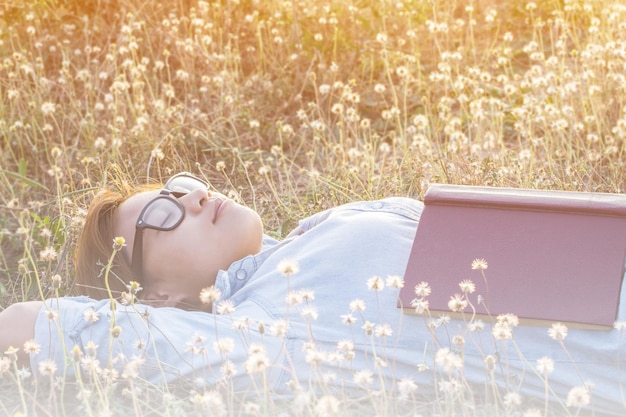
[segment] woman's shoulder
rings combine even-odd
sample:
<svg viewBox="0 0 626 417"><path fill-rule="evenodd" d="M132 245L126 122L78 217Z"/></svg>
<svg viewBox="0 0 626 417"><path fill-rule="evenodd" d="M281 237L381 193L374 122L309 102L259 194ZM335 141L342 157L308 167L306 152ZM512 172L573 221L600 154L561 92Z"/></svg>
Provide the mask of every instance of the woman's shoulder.
<svg viewBox="0 0 626 417"><path fill-rule="evenodd" d="M418 222L423 208L423 203L416 199L408 197L396 196L382 198L384 199L356 201L337 206L318 213L311 216L300 221L298 227L292 231L288 237L301 234L324 222L325 221L336 216L350 216L354 213L363 212L378 212L389 213L403 217Z"/></svg>
<svg viewBox="0 0 626 417"><path fill-rule="evenodd" d="M346 204L338 207L338 211L367 211L391 213L416 220L419 220L419 218L423 209L423 203L416 199L408 197L395 196L385 198L376 200L360 201Z"/></svg>
<svg viewBox="0 0 626 417"><path fill-rule="evenodd" d="M96 299L83 295L79 295L77 296L68 296L52 298L46 300L42 305L46 307L47 310L50 309L56 310L58 308L69 309L82 310L86 308L98 308L98 306L106 302L109 303L109 300L100 300Z"/></svg>

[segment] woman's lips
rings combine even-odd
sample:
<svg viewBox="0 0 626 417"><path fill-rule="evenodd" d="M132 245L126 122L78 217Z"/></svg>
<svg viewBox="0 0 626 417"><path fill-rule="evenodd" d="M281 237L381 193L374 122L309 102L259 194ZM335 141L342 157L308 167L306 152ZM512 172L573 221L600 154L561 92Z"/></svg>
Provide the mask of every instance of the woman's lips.
<svg viewBox="0 0 626 417"><path fill-rule="evenodd" d="M218 198L216 201L215 206L215 210L214 214L213 223L215 223L221 213L227 205L228 204L228 200L223 200L225 199Z"/></svg>

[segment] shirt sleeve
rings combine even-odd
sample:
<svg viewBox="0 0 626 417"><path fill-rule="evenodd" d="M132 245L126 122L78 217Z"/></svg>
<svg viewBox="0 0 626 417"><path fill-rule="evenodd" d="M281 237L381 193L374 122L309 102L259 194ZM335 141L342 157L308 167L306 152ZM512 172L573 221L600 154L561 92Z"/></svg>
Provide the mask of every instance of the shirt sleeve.
<svg viewBox="0 0 626 417"><path fill-rule="evenodd" d="M41 363L53 361L59 375L70 374L114 375L124 378L135 377L145 379L153 383L166 383L185 376L210 385L228 375L240 389L248 389L251 382L242 366L248 358L252 349L261 350L268 355L268 361L282 362L278 348L272 345L275 341L260 334L256 322L240 317L186 311L174 308L159 308L143 305L124 306L116 303L112 310L110 300L98 301L84 297L66 297L47 301L41 310L35 325L35 340L41 347L39 353L31 355L31 367L36 371Z"/></svg>

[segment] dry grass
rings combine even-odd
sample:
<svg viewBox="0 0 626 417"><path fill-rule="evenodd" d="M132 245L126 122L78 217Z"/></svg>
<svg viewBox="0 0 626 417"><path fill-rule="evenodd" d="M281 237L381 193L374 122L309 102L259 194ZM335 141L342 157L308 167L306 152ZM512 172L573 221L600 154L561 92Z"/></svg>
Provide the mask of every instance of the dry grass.
<svg viewBox="0 0 626 417"><path fill-rule="evenodd" d="M132 181L159 180L181 169L205 176L215 188L256 208L263 216L269 233L281 237L303 216L345 202L394 195L421 197L431 182L588 191L625 192L626 115L626 6L615 0L512 1L332 0L326 2L253 0L220 1L56 0L25 0L0 4L0 270L0 305L66 294L73 286L71 258L75 235L90 197L116 172L123 172ZM167 394L155 414L163 415L195 410L186 400ZM149 391L139 407L149 404L155 392ZM0 407L7 415L16 411Z"/></svg>

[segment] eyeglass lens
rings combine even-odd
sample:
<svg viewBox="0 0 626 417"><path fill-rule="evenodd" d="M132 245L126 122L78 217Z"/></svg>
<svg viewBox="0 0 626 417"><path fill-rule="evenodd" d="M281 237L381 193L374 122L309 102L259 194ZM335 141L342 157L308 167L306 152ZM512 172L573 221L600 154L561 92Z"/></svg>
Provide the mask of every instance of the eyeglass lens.
<svg viewBox="0 0 626 417"><path fill-rule="evenodd" d="M157 227L161 229L166 229L175 227L179 221L183 214L183 210L172 200L168 198L157 198L150 203L145 209L143 216L143 223L147 226Z"/></svg>
<svg viewBox="0 0 626 417"><path fill-rule="evenodd" d="M154 227L161 229L170 229L176 227L184 214L184 209L170 196L159 196L148 204L145 208L142 218L144 225ZM165 185L165 189L178 198L182 194L186 194L196 189L207 188L207 184L201 180L187 174L180 174L171 178Z"/></svg>
<svg viewBox="0 0 626 417"><path fill-rule="evenodd" d="M176 176L170 179L167 183L165 188L175 193L187 193L196 189L203 188L208 188L208 185L202 181L196 178L191 176L182 175L180 176Z"/></svg>

